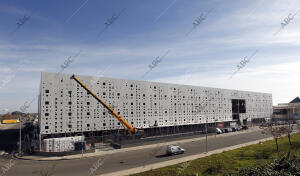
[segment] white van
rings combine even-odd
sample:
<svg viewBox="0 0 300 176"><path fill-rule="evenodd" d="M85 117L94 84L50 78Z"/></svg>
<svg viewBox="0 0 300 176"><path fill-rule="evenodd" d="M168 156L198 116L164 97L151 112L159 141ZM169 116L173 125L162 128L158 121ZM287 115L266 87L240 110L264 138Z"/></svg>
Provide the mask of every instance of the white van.
<svg viewBox="0 0 300 176"><path fill-rule="evenodd" d="M184 153L185 150L182 148L178 146L173 145L169 145L168 147L167 145L167 150L166 151L167 155L180 154Z"/></svg>

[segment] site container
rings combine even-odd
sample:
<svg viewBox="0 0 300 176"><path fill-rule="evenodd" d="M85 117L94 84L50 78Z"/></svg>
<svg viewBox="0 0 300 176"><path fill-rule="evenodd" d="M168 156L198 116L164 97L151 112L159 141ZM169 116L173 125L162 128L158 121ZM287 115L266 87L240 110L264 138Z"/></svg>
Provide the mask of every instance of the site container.
<svg viewBox="0 0 300 176"><path fill-rule="evenodd" d="M82 148L81 143L83 142L84 146L86 144L84 140L85 138L81 136L77 136L75 137L70 137L54 138L44 139L43 142L43 150L46 152L60 152L73 151L77 149L78 150ZM79 143L81 144L78 144Z"/></svg>
<svg viewBox="0 0 300 176"><path fill-rule="evenodd" d="M10 119L8 120L2 120L2 124L10 124L19 123L19 120L17 119Z"/></svg>

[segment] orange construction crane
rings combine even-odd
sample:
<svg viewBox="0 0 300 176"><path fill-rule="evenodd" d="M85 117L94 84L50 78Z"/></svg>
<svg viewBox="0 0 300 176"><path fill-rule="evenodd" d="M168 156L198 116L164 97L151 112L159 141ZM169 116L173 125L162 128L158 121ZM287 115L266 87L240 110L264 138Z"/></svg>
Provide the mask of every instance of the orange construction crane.
<svg viewBox="0 0 300 176"><path fill-rule="evenodd" d="M137 133L138 131L141 132L143 131L139 130L138 130L130 125L122 116L118 114L102 100L94 93L81 81L74 75L72 75L71 79L73 79L78 83L89 93L99 102L107 109L109 110L109 114L110 113L120 121L124 128L127 128L130 132L131 133Z"/></svg>

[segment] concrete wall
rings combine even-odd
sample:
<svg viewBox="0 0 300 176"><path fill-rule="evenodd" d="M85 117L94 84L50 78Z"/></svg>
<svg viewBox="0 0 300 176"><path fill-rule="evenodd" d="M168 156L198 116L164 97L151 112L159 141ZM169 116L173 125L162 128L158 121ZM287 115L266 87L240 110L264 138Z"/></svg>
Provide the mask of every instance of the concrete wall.
<svg viewBox="0 0 300 176"><path fill-rule="evenodd" d="M222 89L194 86L141 81L110 78L85 76L76 76L95 93L136 128L147 128L152 127L157 123L158 126L168 126L194 124L219 121L218 122L232 121L232 99L246 99L246 113L240 114L241 120L246 118L249 122L253 118L266 118L271 116L272 112L272 94ZM41 87L40 110L39 121L41 129L41 134L47 134L71 132L108 130L119 129L123 129L123 127L112 115L108 114L106 109L100 104L90 95L74 80L70 79L71 75L67 74L49 73L43 72L41 79Z"/></svg>

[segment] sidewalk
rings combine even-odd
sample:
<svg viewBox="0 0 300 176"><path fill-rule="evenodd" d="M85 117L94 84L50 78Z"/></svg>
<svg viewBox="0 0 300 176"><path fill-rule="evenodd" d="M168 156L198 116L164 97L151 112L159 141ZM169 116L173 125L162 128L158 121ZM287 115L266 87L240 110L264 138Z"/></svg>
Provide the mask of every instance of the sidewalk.
<svg viewBox="0 0 300 176"><path fill-rule="evenodd" d="M159 142L154 144L132 147L120 149L116 149L107 151L100 151L92 153L88 153L81 155L83 154L78 154L74 155L50 157L38 156L33 155L27 156L17 157L20 159L28 160L41 161L49 161L68 160L77 159L93 157L97 157L112 154L131 151L157 147L159 145L171 145L177 143L186 143L196 141L205 140L205 137L196 137L198 138L184 139L179 139L177 141L175 137L174 141L164 142ZM218 138L226 136L230 136L244 133L248 133L248 132L260 130L258 127L251 127L247 130L241 131L228 133L216 135L216 138ZM208 139L213 138L215 138L214 134L213 136L208 136Z"/></svg>

